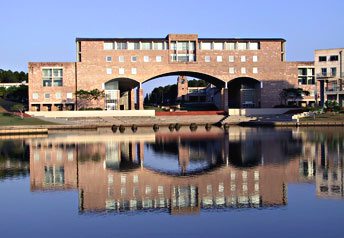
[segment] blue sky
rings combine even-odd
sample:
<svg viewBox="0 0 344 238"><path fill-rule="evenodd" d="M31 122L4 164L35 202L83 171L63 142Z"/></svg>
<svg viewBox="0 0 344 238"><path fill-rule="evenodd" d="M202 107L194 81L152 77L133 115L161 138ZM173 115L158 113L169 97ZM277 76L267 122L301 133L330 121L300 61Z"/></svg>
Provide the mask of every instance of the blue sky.
<svg viewBox="0 0 344 238"><path fill-rule="evenodd" d="M0 23L1 27L0 42L0 68L27 72L27 62L62 61L67 62L76 60L75 49L75 37L164 37L170 33L197 33L201 37L254 37L259 38L272 37L283 38L287 40L287 61L312 61L315 49L344 47L344 0L338 0L296 0L282 1L262 0L258 1L250 0L241 1L223 0L188 0L159 1L153 0L112 1L108 0L87 1L71 0L2 0L0 6ZM157 84L154 80L146 84Z"/></svg>

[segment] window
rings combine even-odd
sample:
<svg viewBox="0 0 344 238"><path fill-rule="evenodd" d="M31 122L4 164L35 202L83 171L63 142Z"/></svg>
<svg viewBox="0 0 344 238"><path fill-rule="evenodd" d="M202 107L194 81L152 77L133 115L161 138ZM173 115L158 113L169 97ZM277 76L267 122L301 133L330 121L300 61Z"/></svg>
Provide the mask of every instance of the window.
<svg viewBox="0 0 344 238"><path fill-rule="evenodd" d="M152 48L152 43L150 42L142 42L141 45L141 49L144 50L151 50Z"/></svg>
<svg viewBox="0 0 344 238"><path fill-rule="evenodd" d="M337 68L336 67L332 67L331 70L331 76L336 76L337 72Z"/></svg>
<svg viewBox="0 0 344 238"><path fill-rule="evenodd" d="M217 62L222 62L222 56L217 56Z"/></svg>
<svg viewBox="0 0 344 238"><path fill-rule="evenodd" d="M244 74L246 74L246 68L244 67L241 68L241 73Z"/></svg>
<svg viewBox="0 0 344 238"><path fill-rule="evenodd" d="M205 56L205 62L210 62L210 56Z"/></svg>
<svg viewBox="0 0 344 238"><path fill-rule="evenodd" d="M160 56L156 56L156 62L161 62L162 61L162 57Z"/></svg>
<svg viewBox="0 0 344 238"><path fill-rule="evenodd" d="M214 50L223 50L223 43L221 42L218 42L214 43Z"/></svg>
<svg viewBox="0 0 344 238"><path fill-rule="evenodd" d="M247 43L238 43L238 50L246 50L247 48Z"/></svg>
<svg viewBox="0 0 344 238"><path fill-rule="evenodd" d="M125 184L126 182L126 175L121 175L121 184Z"/></svg>
<svg viewBox="0 0 344 238"><path fill-rule="evenodd" d="M250 46L250 50L258 50L259 48L259 44L257 42L253 43L251 41Z"/></svg>
<svg viewBox="0 0 344 238"><path fill-rule="evenodd" d="M32 98L34 99L38 99L38 93L33 93Z"/></svg>
<svg viewBox="0 0 344 238"><path fill-rule="evenodd" d="M113 50L114 48L114 42L104 42L104 50Z"/></svg>
<svg viewBox="0 0 344 238"><path fill-rule="evenodd" d="M61 93L56 93L55 96L56 99L61 99Z"/></svg>
<svg viewBox="0 0 344 238"><path fill-rule="evenodd" d="M241 62L246 62L246 56L241 56Z"/></svg>
<svg viewBox="0 0 344 238"><path fill-rule="evenodd" d="M44 68L43 71L43 85L44 87L49 86L62 86L63 78L63 69L59 68Z"/></svg>
<svg viewBox="0 0 344 238"><path fill-rule="evenodd" d="M151 187L150 186L146 186L145 191L145 192L147 195L151 193Z"/></svg>
<svg viewBox="0 0 344 238"><path fill-rule="evenodd" d="M125 42L117 42L117 49L119 50L123 50L127 49L127 43Z"/></svg>
<svg viewBox="0 0 344 238"><path fill-rule="evenodd" d="M158 194L161 195L164 193L164 187L162 186L158 186Z"/></svg>
<svg viewBox="0 0 344 238"><path fill-rule="evenodd" d="M178 54L177 59L178 62L188 62L188 54Z"/></svg>
<svg viewBox="0 0 344 238"><path fill-rule="evenodd" d="M67 99L72 99L73 98L73 94L71 93L67 93Z"/></svg>
<svg viewBox="0 0 344 238"><path fill-rule="evenodd" d="M201 42L201 49L204 50L211 50L212 47L210 46L213 45L209 42Z"/></svg>
<svg viewBox="0 0 344 238"><path fill-rule="evenodd" d="M230 67L229 69L229 73L232 74L236 73L235 72L234 67Z"/></svg>
<svg viewBox="0 0 344 238"><path fill-rule="evenodd" d="M234 56L229 56L229 62L234 62Z"/></svg>
<svg viewBox="0 0 344 238"><path fill-rule="evenodd" d="M253 67L253 73L256 74L258 73L258 68L257 67Z"/></svg>
<svg viewBox="0 0 344 238"><path fill-rule="evenodd" d="M136 68L132 68L131 71L132 74L135 75L137 74L137 69Z"/></svg>
<svg viewBox="0 0 344 238"><path fill-rule="evenodd" d="M124 62L124 56L119 56L119 62Z"/></svg>
<svg viewBox="0 0 344 238"><path fill-rule="evenodd" d="M188 50L189 48L189 42L185 41L180 41L178 42L177 43L177 50Z"/></svg>
<svg viewBox="0 0 344 238"><path fill-rule="evenodd" d="M131 50L139 50L139 42L129 42L128 45L128 49Z"/></svg>
<svg viewBox="0 0 344 238"><path fill-rule="evenodd" d="M171 50L176 50L176 42L174 41L172 42L171 43Z"/></svg>
<svg viewBox="0 0 344 238"><path fill-rule="evenodd" d="M123 68L119 68L119 74L124 74L125 73L125 69Z"/></svg>
<svg viewBox="0 0 344 238"><path fill-rule="evenodd" d="M138 183L138 179L139 181L138 176L139 175L134 175L133 178L133 183Z"/></svg>
<svg viewBox="0 0 344 238"><path fill-rule="evenodd" d="M164 48L164 46L163 42L155 42L154 45L154 50L163 50Z"/></svg>
<svg viewBox="0 0 344 238"><path fill-rule="evenodd" d="M112 62L112 57L110 56L106 56L106 62Z"/></svg>
<svg viewBox="0 0 344 238"><path fill-rule="evenodd" d="M252 57L252 61L254 62L258 62L258 55L257 57L256 55Z"/></svg>
<svg viewBox="0 0 344 238"><path fill-rule="evenodd" d="M137 56L132 56L131 59L132 62L137 62Z"/></svg>
<svg viewBox="0 0 344 238"><path fill-rule="evenodd" d="M49 99L50 97L50 93L45 93L44 96L45 99Z"/></svg>
<svg viewBox="0 0 344 238"><path fill-rule="evenodd" d="M144 56L144 62L149 62L150 61L150 57L148 56Z"/></svg>
<svg viewBox="0 0 344 238"><path fill-rule="evenodd" d="M338 55L331 55L329 61L338 61Z"/></svg>
<svg viewBox="0 0 344 238"><path fill-rule="evenodd" d="M112 69L111 68L107 68L106 71L107 74L110 75L112 74Z"/></svg>
<svg viewBox="0 0 344 238"><path fill-rule="evenodd" d="M228 42L230 43L226 43L226 50L235 50L236 48L236 43L234 42Z"/></svg>
<svg viewBox="0 0 344 238"><path fill-rule="evenodd" d="M327 68L321 68L321 72L322 76L327 76Z"/></svg>
<svg viewBox="0 0 344 238"><path fill-rule="evenodd" d="M328 60L327 59L326 56L319 56L319 62L323 62Z"/></svg>

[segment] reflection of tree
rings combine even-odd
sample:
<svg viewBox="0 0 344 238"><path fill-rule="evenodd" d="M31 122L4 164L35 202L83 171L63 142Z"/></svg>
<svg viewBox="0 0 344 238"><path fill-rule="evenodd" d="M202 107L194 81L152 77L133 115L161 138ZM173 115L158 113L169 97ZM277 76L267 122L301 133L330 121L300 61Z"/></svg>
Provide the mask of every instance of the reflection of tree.
<svg viewBox="0 0 344 238"><path fill-rule="evenodd" d="M29 150L28 146L24 144L21 140L13 140L11 141L0 141L0 179L8 177L21 176L26 176L29 172Z"/></svg>

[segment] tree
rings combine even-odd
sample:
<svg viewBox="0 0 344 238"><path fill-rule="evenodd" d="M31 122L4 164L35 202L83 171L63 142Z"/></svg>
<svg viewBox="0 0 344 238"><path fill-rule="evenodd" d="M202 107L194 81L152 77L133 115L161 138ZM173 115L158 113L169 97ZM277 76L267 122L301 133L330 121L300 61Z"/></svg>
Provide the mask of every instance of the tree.
<svg viewBox="0 0 344 238"><path fill-rule="evenodd" d="M188 81L188 86L191 87L206 87L209 83L203 80L198 80L195 79Z"/></svg>
<svg viewBox="0 0 344 238"><path fill-rule="evenodd" d="M297 100L295 99L303 98L304 95L307 96L310 94L309 91L304 90L301 88L284 88L280 93L281 103L281 105L283 100L284 104L286 104L289 99L294 102Z"/></svg>
<svg viewBox="0 0 344 238"><path fill-rule="evenodd" d="M20 112L21 119L23 119L23 114L25 110L25 107L21 104L16 104L12 106L11 109L11 110Z"/></svg>
<svg viewBox="0 0 344 238"><path fill-rule="evenodd" d="M98 89L94 89L89 91L83 90L79 90L75 93L77 98L79 99L78 102L78 106L81 108L85 108L89 106L92 102L93 101L97 101L105 97L105 93L103 90L101 91Z"/></svg>

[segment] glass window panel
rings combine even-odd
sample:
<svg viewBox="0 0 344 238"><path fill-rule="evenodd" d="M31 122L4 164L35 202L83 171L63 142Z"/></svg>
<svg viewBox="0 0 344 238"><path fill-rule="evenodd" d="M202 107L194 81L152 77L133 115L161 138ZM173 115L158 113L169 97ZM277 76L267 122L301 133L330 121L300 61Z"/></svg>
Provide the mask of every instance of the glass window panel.
<svg viewBox="0 0 344 238"><path fill-rule="evenodd" d="M43 77L51 77L52 75L52 69L43 69Z"/></svg>
<svg viewBox="0 0 344 238"><path fill-rule="evenodd" d="M144 50L151 50L152 49L151 42L142 42L141 45L141 49Z"/></svg>
<svg viewBox="0 0 344 238"><path fill-rule="evenodd" d="M226 50L235 50L236 48L236 43L234 42L228 42L230 43L226 43Z"/></svg>
<svg viewBox="0 0 344 238"><path fill-rule="evenodd" d="M201 45L202 50L211 50L211 43L209 42L202 42Z"/></svg>
<svg viewBox="0 0 344 238"><path fill-rule="evenodd" d="M128 45L128 49L131 50L139 50L139 42L129 42Z"/></svg>
<svg viewBox="0 0 344 238"><path fill-rule="evenodd" d="M238 50L246 50L247 48L247 43L240 43L242 42L238 43Z"/></svg>
<svg viewBox="0 0 344 238"><path fill-rule="evenodd" d="M154 45L154 50L163 50L163 42L155 42Z"/></svg>
<svg viewBox="0 0 344 238"><path fill-rule="evenodd" d="M214 50L223 50L223 42L217 42L215 43L214 44Z"/></svg>
<svg viewBox="0 0 344 238"><path fill-rule="evenodd" d="M104 50L110 50L114 49L114 42L104 42Z"/></svg>
<svg viewBox="0 0 344 238"><path fill-rule="evenodd" d="M253 43L251 41L250 46L250 50L258 50L258 43L257 42Z"/></svg>
<svg viewBox="0 0 344 238"><path fill-rule="evenodd" d="M172 42L171 43L171 50L176 50L176 42L174 41Z"/></svg>

